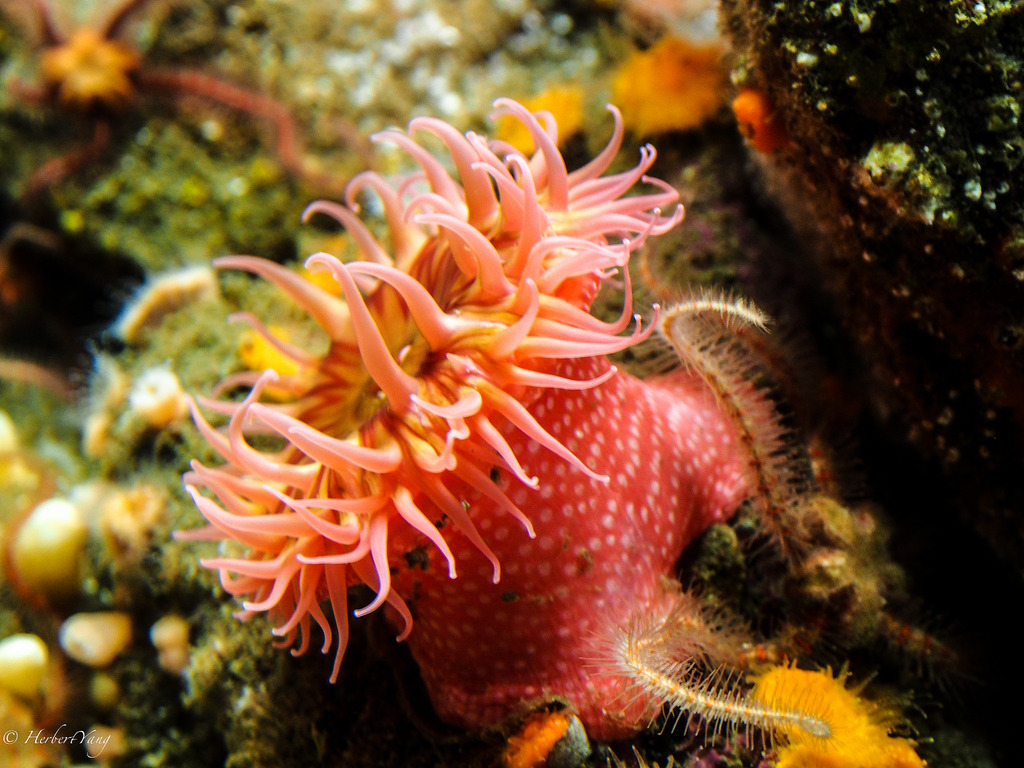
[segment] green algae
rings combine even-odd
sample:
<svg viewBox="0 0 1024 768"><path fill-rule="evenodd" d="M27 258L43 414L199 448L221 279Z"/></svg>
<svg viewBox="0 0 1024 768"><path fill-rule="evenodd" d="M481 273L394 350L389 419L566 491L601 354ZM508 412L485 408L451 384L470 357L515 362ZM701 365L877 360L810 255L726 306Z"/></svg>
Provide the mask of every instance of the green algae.
<svg viewBox="0 0 1024 768"><path fill-rule="evenodd" d="M121 147L123 154L102 178L84 189L73 179L56 191L55 200L61 211L60 221L66 232L92 240L105 249L131 254L146 271L154 272L192 264L206 263L215 256L248 250L282 258L294 254L291 242L300 223L301 204L297 203L298 192L275 161L262 154L238 153L215 148L216 155L209 154L210 144L177 123L152 120Z"/></svg>

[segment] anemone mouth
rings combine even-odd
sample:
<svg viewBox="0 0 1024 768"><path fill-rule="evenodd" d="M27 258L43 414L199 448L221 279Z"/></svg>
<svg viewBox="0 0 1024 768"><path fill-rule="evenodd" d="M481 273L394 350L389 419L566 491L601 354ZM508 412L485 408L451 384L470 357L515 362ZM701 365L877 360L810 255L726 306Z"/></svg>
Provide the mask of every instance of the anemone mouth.
<svg viewBox="0 0 1024 768"><path fill-rule="evenodd" d="M435 520L444 518L489 560L497 583L501 564L475 526L466 494L518 520L532 537L531 521L491 478L496 467L532 490L542 484L517 457L504 436L516 429L594 483L608 482L542 427L528 410L533 396L546 389L584 390L598 387L616 373L606 364L593 378L572 378L573 360L610 354L637 343L651 332L633 312L627 265L631 253L649 236L675 226L680 217L674 189L645 175L655 156L645 147L636 169L605 177L624 133L618 111L610 144L587 165L569 174L557 149L557 129L507 99L495 105L527 126L538 149L531 159L504 148L430 118L413 119L406 134L391 130L373 138L398 144L421 169L411 177L428 188L425 193L409 181L394 186L371 172L352 179L345 204L314 202L304 214L327 213L345 227L364 257L348 264L321 252L308 258L306 269L331 275L341 291L336 296L280 265L247 255L219 259L216 266L251 272L273 283L303 308L329 336L328 352L318 356L268 338L296 366L296 374L254 373L244 381L252 387L241 403L201 399L200 404L228 417L226 429L215 429L194 405L195 424L227 464L213 469L196 464L185 478L196 504L211 526L203 536L240 539L249 549L246 558L217 558L204 564L220 571L225 590L243 599L244 613L268 612L280 622L274 633L305 648L311 619L324 630L326 651L332 643L330 624L318 603L329 598L339 634L334 676L345 648L345 586L356 581L368 584L377 594L356 616L390 603L411 627L410 611L390 586L388 529L407 525L439 554L454 578L457 564ZM391 249L384 249L357 215L355 196L363 190L378 195L390 233ZM607 323L588 311L600 285L619 275L626 288L621 316ZM415 139L422 132L441 140L451 158L459 181ZM277 435L286 443L280 451L257 450L249 440L257 431ZM654 187L654 193L625 196L640 181ZM268 386L287 395L282 402L264 402ZM269 336L268 328L256 321L254 331Z"/></svg>

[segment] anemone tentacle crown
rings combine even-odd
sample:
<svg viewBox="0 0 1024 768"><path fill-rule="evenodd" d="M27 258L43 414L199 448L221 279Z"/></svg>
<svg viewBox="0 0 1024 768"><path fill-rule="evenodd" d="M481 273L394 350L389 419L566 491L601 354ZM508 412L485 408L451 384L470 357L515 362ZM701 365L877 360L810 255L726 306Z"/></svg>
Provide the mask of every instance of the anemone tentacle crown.
<svg viewBox="0 0 1024 768"><path fill-rule="evenodd" d="M351 180L344 204L317 202L306 210L335 217L358 245L363 260L346 263L321 252L307 259L307 268L331 274L341 290L335 295L283 266L247 255L219 259L216 266L249 271L279 286L314 318L330 342L322 355L291 346L251 315L240 316L290 360L289 372L236 373L218 389L250 388L243 400L198 399L204 409L228 417L225 429L214 429L193 402L196 426L227 463L214 468L193 462L185 484L209 526L192 536L238 540L246 556L207 558L228 592L242 599L242 616L267 612L276 623L273 633L304 652L315 621L335 653L334 680L347 644L348 586L367 583L377 595L356 617L386 605L402 639L408 639L441 716L472 727L498 721L525 698L555 694L571 700L594 736L613 736L638 727L638 712L610 711L619 682L588 670L588 648L603 625L612 626L643 604L660 604L680 550L700 529L730 513L745 495L734 441L712 398L685 372L643 382L615 369L604 357L641 341L651 331L633 312L627 260L646 239L669 230L683 218L674 188L646 175L656 155L647 145L634 169L606 176L624 135L618 111L609 145L587 164L569 173L558 150L554 121L506 99L495 106L526 125L538 149L532 157L432 118L414 118L405 132L388 131L373 138L397 144L419 168L395 185L369 171ZM619 319L605 322L589 314L597 291L617 277L626 289ZM380 199L390 243L379 243L359 217L357 198L366 192ZM420 142L423 135L444 143L458 179ZM279 435L279 450L256 448L249 438L257 432ZM626 196L639 183L648 191Z"/></svg>

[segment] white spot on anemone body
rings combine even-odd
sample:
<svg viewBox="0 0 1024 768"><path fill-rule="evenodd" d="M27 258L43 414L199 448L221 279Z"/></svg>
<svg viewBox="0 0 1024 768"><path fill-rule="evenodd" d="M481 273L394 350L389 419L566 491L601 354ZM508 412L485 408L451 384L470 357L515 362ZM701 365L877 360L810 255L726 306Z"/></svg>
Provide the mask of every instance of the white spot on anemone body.
<svg viewBox="0 0 1024 768"><path fill-rule="evenodd" d="M395 187L370 171L353 178L344 203L317 202L305 214L327 214L344 226L362 253L362 261L344 263L323 252L307 259L309 269L329 273L341 287L340 298L276 263L244 255L218 259L216 266L249 271L273 283L299 303L324 330L332 343L322 356L274 344L295 362L295 373L253 372L231 376L218 390L244 384L251 388L243 400L198 399L201 406L228 418L226 429L215 429L193 403L195 425L227 463L214 469L194 461L185 485L210 526L187 536L237 540L249 548L246 557L207 559L203 564L220 572L224 589L243 600L243 615L267 611L278 623L273 633L305 652L314 620L325 634L324 651L336 647L334 680L347 642L347 586L363 581L378 593L357 617L388 603L405 619L404 639L413 621L403 599L391 589L388 545L389 527L405 524L426 538L447 562L451 577L457 566L436 521L443 514L489 559L493 582L500 578L500 566L453 488L471 487L533 535L531 523L520 508L527 490L541 488L541 479L529 474L504 437L515 428L544 449L530 463L607 482L534 418L528 407L551 389L580 391L598 387L616 373L613 367L595 378L573 379L552 372L559 361L600 356L628 347L649 335L634 315L626 262L648 236L670 229L683 217L675 189L644 175L654 160L654 149L645 146L635 169L605 177L623 139L622 121L614 108L614 132L606 148L584 167L569 173L557 148L557 132L550 115L533 115L514 101L498 100L497 111L523 121L539 148L531 158L430 117L413 119L406 132L386 131L373 140L396 144L419 165L419 171ZM590 315L590 305L601 283L618 274L625 283L624 307L618 320L606 323ZM378 242L359 218L358 195L376 195L389 230L389 246ZM442 141L459 178L417 141L422 133ZM286 443L280 451L257 450L248 440L254 432L277 433ZM490 476L496 467L513 478L511 497ZM320 602L329 598L339 636L336 641ZM260 402L270 382L286 402ZM640 181L654 188L650 194L624 196ZM269 335L262 323L249 321L257 333ZM507 535L508 527L497 527L492 536Z"/></svg>

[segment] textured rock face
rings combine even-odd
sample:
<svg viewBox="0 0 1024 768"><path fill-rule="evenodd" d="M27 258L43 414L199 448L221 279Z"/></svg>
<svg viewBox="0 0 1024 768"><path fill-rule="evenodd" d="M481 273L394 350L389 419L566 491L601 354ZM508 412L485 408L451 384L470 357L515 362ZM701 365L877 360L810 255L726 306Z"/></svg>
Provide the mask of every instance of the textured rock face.
<svg viewBox="0 0 1024 768"><path fill-rule="evenodd" d="M1011 3L821 3L793 5L729 0L723 4L723 23L736 49L736 72L741 83L765 94L785 122L791 143L764 158L769 185L781 193L794 224L805 236L847 334L853 339L862 364L869 403L897 440L912 446L940 471L948 494L995 550L1019 569L1024 568L1020 477L1024 440L1024 195L1017 180L1024 147L1018 94L1024 69L1018 42L1024 34L1024 20Z"/></svg>

